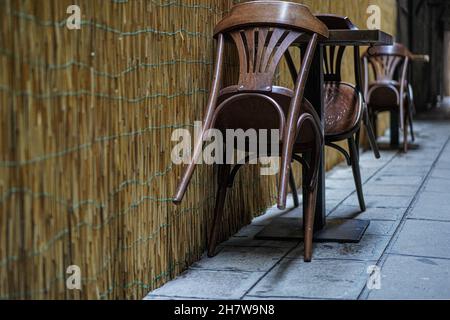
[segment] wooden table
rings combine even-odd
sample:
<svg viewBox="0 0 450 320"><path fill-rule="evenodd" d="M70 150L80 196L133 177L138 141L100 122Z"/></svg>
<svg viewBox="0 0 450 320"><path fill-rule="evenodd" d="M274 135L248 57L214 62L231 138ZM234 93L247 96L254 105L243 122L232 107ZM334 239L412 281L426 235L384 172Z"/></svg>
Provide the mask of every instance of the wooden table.
<svg viewBox="0 0 450 320"><path fill-rule="evenodd" d="M378 30L330 30L329 38L320 40L319 44L316 50L306 86L305 97L309 100L316 110L323 123L324 117L324 95L323 52L324 46L330 45L345 46L351 46L358 49L354 51L359 53L359 46L393 45L393 38L388 34ZM368 226L370 221L351 219L331 219L327 221L326 213L325 184L325 165L324 161L325 147L324 148L320 168L316 209L315 216L315 231L314 240L317 242L359 242ZM255 237L256 239L279 240L290 240L295 239L299 240L303 238L303 229L300 218L285 218L281 217L275 219L259 233ZM356 71L356 79L360 79L361 85L361 71L358 67Z"/></svg>

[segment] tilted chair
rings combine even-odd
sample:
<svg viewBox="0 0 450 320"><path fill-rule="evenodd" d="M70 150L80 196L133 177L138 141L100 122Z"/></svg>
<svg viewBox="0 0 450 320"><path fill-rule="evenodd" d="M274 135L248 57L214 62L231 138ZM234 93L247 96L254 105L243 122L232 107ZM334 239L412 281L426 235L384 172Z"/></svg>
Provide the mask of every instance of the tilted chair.
<svg viewBox="0 0 450 320"><path fill-rule="evenodd" d="M279 193L277 202L280 209L285 207L292 160L298 160L308 171L303 183L307 190L307 207L304 213L305 252L304 261L311 261L313 232L319 164L323 145L323 132L320 121L314 109L308 101L303 98L305 86L318 38L328 36L328 30L324 24L314 17L306 6L289 2L271 1L252 1L234 6L230 12L215 28L214 35L217 40L217 54L213 81L203 125L203 136L208 129L215 128L222 130L231 129L279 129L281 158L278 186ZM218 173L218 189L214 212L214 219L211 229L208 246L208 256L214 255L223 214L227 189L231 186L236 173L242 165L238 164L232 169L230 164L219 164ZM302 57L301 69L296 78L294 90L273 85L275 70L288 49L296 41L304 41L307 45ZM239 81L237 85L221 88L221 80L224 56L224 42L229 39L234 44L239 56ZM193 161L186 167L174 198L174 203L180 203L185 193L195 168L195 162L202 150L202 141L197 141L193 155ZM308 153L308 161L301 156Z"/></svg>
<svg viewBox="0 0 450 320"><path fill-rule="evenodd" d="M353 175L361 211L365 211L366 207L364 199L359 162L359 152L360 130L364 123L370 144L376 158L380 158L375 136L370 122L368 112L362 94L362 86L360 58L360 53L358 45L354 47L354 69L356 86L343 82L341 78L342 59L345 52L346 47L342 46L338 47L330 45L325 48L324 53L325 108L325 144L341 152L346 158L348 165L352 166ZM326 14L328 15L316 15L330 30L334 29L357 30L357 27L346 17ZM335 142L347 140L349 153Z"/></svg>
<svg viewBox="0 0 450 320"><path fill-rule="evenodd" d="M403 129L403 137L404 135L403 148L404 153L408 151L408 121L412 129L413 104L412 106L412 93L406 79L410 53L403 45L397 43L391 46L381 46L369 48L363 57L365 78L365 97L367 102L372 123L376 131L378 113L388 111L391 113L398 113L400 120L400 129ZM368 75L369 73L369 65L371 65L375 78L373 82L369 83Z"/></svg>

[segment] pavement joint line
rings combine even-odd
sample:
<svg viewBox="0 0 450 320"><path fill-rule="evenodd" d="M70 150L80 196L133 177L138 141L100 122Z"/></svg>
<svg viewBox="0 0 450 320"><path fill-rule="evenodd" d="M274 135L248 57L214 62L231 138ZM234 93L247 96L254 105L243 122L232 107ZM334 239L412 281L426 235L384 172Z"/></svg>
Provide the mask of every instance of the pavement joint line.
<svg viewBox="0 0 450 320"><path fill-rule="evenodd" d="M270 268L260 277L257 280L248 290L246 290L239 300L242 300L252 289L256 287L256 285L272 271L275 267L279 265L284 258L285 258L294 250L301 244L299 242L297 245L292 248L289 249L284 255L280 257L276 263Z"/></svg>
<svg viewBox="0 0 450 320"><path fill-rule="evenodd" d="M410 257L415 258L433 259L437 260L441 260L450 261L450 258L441 257L429 256L422 256L418 255L406 254L394 252L389 252L391 253L387 253L387 255L392 256Z"/></svg>
<svg viewBox="0 0 450 320"><path fill-rule="evenodd" d="M263 271L251 270L233 269L215 269L198 267L190 266L188 270L200 271L217 272L229 272L249 274L258 273L262 273L266 271Z"/></svg>
<svg viewBox="0 0 450 320"><path fill-rule="evenodd" d="M378 267L382 268L391 250L393 245L398 238L400 231L402 230L405 223L408 219L408 215L411 211L422 190L424 190L426 183L431 176L431 174L444 151L448 144L450 140L450 136L448 136L446 140L441 147L440 151L431 165L426 175L419 186L417 191L403 215L401 220L399 224L395 229L394 233L388 242L376 264ZM367 288L367 286L364 286L357 298L357 300L367 300L370 292Z"/></svg>
<svg viewBox="0 0 450 320"><path fill-rule="evenodd" d="M407 220L422 221L433 222L446 223L450 223L450 220L433 219L429 218L421 218L407 217Z"/></svg>

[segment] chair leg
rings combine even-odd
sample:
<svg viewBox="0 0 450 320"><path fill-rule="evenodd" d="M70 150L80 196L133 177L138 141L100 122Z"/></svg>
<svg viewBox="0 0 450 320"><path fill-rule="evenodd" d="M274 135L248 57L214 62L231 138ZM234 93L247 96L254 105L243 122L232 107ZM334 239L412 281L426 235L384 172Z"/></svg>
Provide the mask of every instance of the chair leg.
<svg viewBox="0 0 450 320"><path fill-rule="evenodd" d="M360 154L360 149L359 151L360 142L361 132L361 128L359 128L355 134L355 141L356 147L358 158L359 160Z"/></svg>
<svg viewBox="0 0 450 320"><path fill-rule="evenodd" d="M404 153L407 153L408 151L408 127L407 118L405 115L405 118L403 126L404 134L403 149Z"/></svg>
<svg viewBox="0 0 450 320"><path fill-rule="evenodd" d="M308 189L307 194L307 202L306 207L304 211L304 218L303 222L304 226L304 262L311 262L312 258L313 237L314 231L314 223L315 211L317 192L317 187L312 190Z"/></svg>
<svg viewBox="0 0 450 320"><path fill-rule="evenodd" d="M377 121L377 113L373 112L371 117L372 127L374 136L374 140L375 142L378 138L378 134Z"/></svg>
<svg viewBox="0 0 450 320"><path fill-rule="evenodd" d="M413 122L413 116L412 112L413 112L411 108L409 111L409 113L408 120L410 128L411 138L412 138L412 142L415 142L415 138Z"/></svg>
<svg viewBox="0 0 450 320"><path fill-rule="evenodd" d="M370 120L367 109L366 108L363 120L366 130L368 137L369 143L374 153L376 159L377 159L381 158L378 146L376 137L374 133L374 130L370 121Z"/></svg>
<svg viewBox="0 0 450 320"><path fill-rule="evenodd" d="M295 208L299 207L299 202L298 193L296 185L295 179L292 168L291 166L289 174L289 182L292 193L294 205Z"/></svg>
<svg viewBox="0 0 450 320"><path fill-rule="evenodd" d="M306 219L306 213L308 210L308 190L310 189L308 185L308 181L307 177L309 177L311 168L309 168L309 166L302 165L302 200L303 198L302 207L302 219L305 223ZM307 163L311 163L312 153L311 151L306 151L302 154L303 160L304 158Z"/></svg>
<svg viewBox="0 0 450 320"><path fill-rule="evenodd" d="M362 183L360 170L359 163L359 159L358 155L357 148L354 137L352 137L348 139L348 142L350 154L352 164L352 168L355 184L361 211L363 212L367 209L366 208L363 191L362 187Z"/></svg>
<svg viewBox="0 0 450 320"><path fill-rule="evenodd" d="M218 176L218 188L215 205L214 212L214 216L209 238L208 247L208 257L212 257L214 256L221 224L224 212L224 206L226 198L227 191L228 185L228 178L230 171L230 165L219 165Z"/></svg>

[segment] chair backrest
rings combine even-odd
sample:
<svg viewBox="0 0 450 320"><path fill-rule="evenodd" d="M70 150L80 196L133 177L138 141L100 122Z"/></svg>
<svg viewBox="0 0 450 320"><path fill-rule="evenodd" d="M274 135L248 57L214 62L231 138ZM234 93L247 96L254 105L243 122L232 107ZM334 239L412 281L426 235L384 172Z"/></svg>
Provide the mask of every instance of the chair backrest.
<svg viewBox="0 0 450 320"><path fill-rule="evenodd" d="M401 65L403 65L403 72L400 73L400 77L406 72L407 64L410 54L409 50L398 42L391 46L378 46L369 48L364 56L365 61L370 64L374 73L375 79L378 82L383 82L395 80L405 81L400 79L396 79L396 72ZM366 62L365 65L365 72L368 73L368 67Z"/></svg>
<svg viewBox="0 0 450 320"><path fill-rule="evenodd" d="M273 80L276 69L287 50L298 39L305 36L305 42L315 34L324 37L328 37L328 29L309 11L308 7L295 3L279 1L251 1L234 6L226 17L218 23L214 31L216 38L220 33L233 40L238 52L240 69L238 91L268 92L272 90Z"/></svg>
<svg viewBox="0 0 450 320"><path fill-rule="evenodd" d="M388 94L395 94L399 106L400 118L400 127L404 129L404 96L408 89L406 85L407 68L411 54L407 48L401 44L395 43L394 45L388 46L377 46L369 48L363 56L364 64L365 81L364 96L369 106L374 105L382 106L387 100ZM368 66L369 62L372 67L375 78L369 89Z"/></svg>
<svg viewBox="0 0 450 320"><path fill-rule="evenodd" d="M324 48L324 81L335 81L339 82L343 79L341 78L342 62L343 56L345 52L346 46L337 46L331 45ZM351 21L348 17L335 15L331 14L321 14L315 16L320 20L326 25L328 29L333 30L359 30Z"/></svg>

